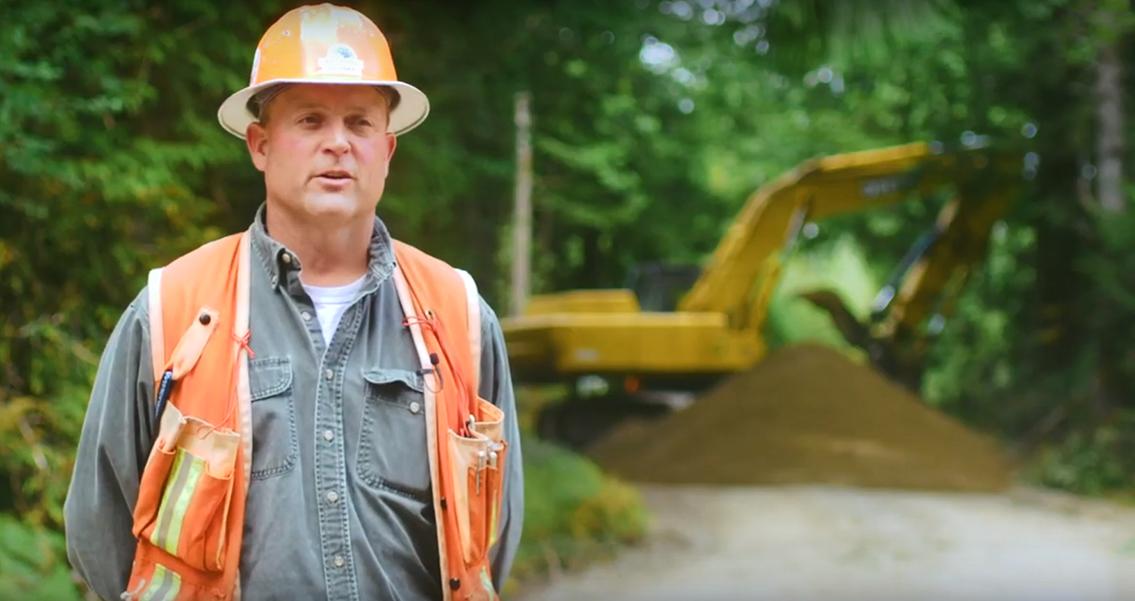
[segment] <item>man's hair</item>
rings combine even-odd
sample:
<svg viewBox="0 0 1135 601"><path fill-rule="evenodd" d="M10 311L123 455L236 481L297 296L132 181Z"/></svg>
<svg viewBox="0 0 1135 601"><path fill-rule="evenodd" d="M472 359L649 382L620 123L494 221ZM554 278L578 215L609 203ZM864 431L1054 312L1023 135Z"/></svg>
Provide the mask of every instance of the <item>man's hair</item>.
<svg viewBox="0 0 1135 601"><path fill-rule="evenodd" d="M289 87L295 84L281 83L264 89L253 95L246 104L247 109L262 125L267 123L268 108L272 100ZM399 104L401 97L397 90L389 86L374 86L384 100L388 117Z"/></svg>

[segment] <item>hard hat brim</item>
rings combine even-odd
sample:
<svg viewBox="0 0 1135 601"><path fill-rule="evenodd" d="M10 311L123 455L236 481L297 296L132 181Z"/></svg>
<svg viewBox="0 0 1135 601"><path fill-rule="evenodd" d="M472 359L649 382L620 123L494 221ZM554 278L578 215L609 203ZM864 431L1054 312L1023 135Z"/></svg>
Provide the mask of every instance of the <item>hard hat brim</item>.
<svg viewBox="0 0 1135 601"><path fill-rule="evenodd" d="M225 130L241 139L245 139L245 133L249 124L258 121L249 111L246 105L251 97L262 90L277 84L296 83L384 86L392 88L399 93L400 99L398 104L389 116L387 132L397 135L401 135L413 129L422 123L429 113L429 102L425 94L412 85L399 81L376 81L352 79L321 79L298 78L294 79L277 79L266 81L256 85L247 87L229 96L221 105L218 111L218 120Z"/></svg>

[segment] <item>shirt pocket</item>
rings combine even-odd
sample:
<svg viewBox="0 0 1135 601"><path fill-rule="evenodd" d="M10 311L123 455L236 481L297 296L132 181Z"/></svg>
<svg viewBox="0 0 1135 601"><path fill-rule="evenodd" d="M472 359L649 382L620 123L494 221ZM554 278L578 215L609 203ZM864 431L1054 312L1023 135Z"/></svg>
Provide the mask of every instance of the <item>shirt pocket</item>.
<svg viewBox="0 0 1135 601"><path fill-rule="evenodd" d="M431 501L423 387L422 378L418 372L398 369L366 369L363 374L366 383L365 406L358 454L357 469L360 479L368 485L427 503Z"/></svg>
<svg viewBox="0 0 1135 601"><path fill-rule="evenodd" d="M297 462L298 448L292 383L293 373L289 357L266 357L250 360L249 365L249 375L253 432L253 445L251 475L252 480L261 480L283 475L291 471Z"/></svg>

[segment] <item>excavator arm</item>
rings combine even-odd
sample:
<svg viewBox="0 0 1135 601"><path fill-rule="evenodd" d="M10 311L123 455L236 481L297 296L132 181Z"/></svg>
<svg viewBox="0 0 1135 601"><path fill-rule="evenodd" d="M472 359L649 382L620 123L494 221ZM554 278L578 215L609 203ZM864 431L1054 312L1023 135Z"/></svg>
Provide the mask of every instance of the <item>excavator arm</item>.
<svg viewBox="0 0 1135 601"><path fill-rule="evenodd" d="M935 224L930 244L916 258L909 270L884 290L873 311L869 341L863 346L880 369L913 390L918 390L928 349L945 320L951 315L959 292L986 253L994 225L1007 211L1015 195L1016 188L1012 179L991 179L986 181L970 183L959 190L958 195L943 207ZM887 302L891 290L895 290L894 297Z"/></svg>
<svg viewBox="0 0 1135 601"><path fill-rule="evenodd" d="M987 153L976 151L945 153L925 143L836 155L806 162L753 194L729 227L698 279L678 306L680 311L724 313L732 328L759 329L764 322L772 293L779 278L782 261L804 224L854 212L862 212L907 200L913 195L928 194L947 184L958 186L981 176L992 163Z"/></svg>

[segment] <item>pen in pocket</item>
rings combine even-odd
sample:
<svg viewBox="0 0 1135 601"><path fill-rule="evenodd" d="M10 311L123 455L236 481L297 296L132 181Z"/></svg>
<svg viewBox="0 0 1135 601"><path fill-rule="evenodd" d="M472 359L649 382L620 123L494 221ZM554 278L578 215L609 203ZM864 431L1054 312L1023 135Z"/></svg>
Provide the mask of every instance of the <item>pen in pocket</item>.
<svg viewBox="0 0 1135 601"><path fill-rule="evenodd" d="M166 370L163 374L158 390L154 411L154 417L155 421L160 419L165 404L168 400L173 384L173 374L172 370Z"/></svg>

